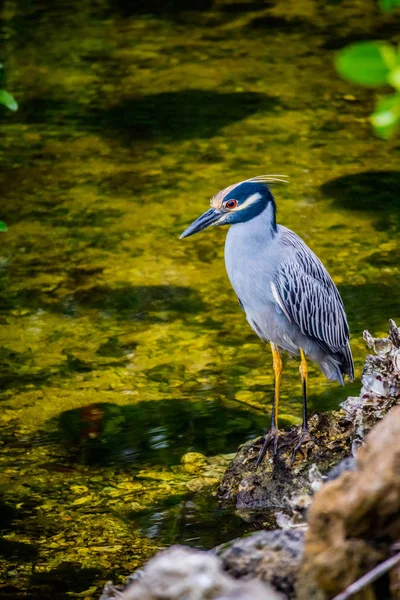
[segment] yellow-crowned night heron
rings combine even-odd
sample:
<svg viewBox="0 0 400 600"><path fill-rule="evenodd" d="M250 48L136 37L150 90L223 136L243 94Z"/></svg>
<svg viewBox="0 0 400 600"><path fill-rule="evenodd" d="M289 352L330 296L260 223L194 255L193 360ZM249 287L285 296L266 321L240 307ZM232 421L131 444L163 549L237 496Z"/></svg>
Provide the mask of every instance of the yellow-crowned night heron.
<svg viewBox="0 0 400 600"><path fill-rule="evenodd" d="M271 343L275 381L275 388L270 431L265 435L263 445L257 460L257 466L271 444L275 455L278 445L278 406L282 365L280 349L301 357L300 371L303 395L303 419L301 432L294 442L292 461L303 443L310 440L307 419L307 368L306 355L319 366L328 379L338 381L343 385L343 374L353 380L354 369L349 340L349 330L342 300L334 283L320 260L294 232L276 223L276 206L274 198L267 184L274 181L285 181L284 177L271 175L256 177L230 186L217 193L211 200L211 208L191 224L180 237L185 238L212 225L231 225L226 238L225 249L225 260L228 276L250 325L260 338Z"/></svg>

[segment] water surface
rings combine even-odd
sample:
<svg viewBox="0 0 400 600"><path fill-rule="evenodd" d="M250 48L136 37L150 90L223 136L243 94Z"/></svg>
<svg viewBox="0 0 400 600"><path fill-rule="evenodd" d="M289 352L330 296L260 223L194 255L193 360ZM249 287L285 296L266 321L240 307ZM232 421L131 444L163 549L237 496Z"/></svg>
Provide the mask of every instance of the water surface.
<svg viewBox="0 0 400 600"><path fill-rule="evenodd" d="M254 527L232 514L220 513L209 491L227 462L221 455L232 453L242 441L257 436L268 424L273 381L270 352L249 329L225 274L223 259L224 229L218 228L181 242L178 234L208 206L209 197L228 184L262 173L284 173L290 178L289 186L275 186L279 221L299 233L326 264L341 291L349 319L358 378L365 352L361 331L384 334L389 318L399 317L400 144L375 139L367 119L375 94L339 79L331 64L335 50L356 39L400 37L399 20L379 14L374 2L356 1L243 2L200 0L196 3L170 2L6 0L1 21L3 61L8 73L7 87L21 105L16 115L2 111L0 152L1 218L10 228L0 239L0 330L2 539L0 553L5 576L0 593L5 598L71 598L97 598L106 579L119 580L139 566L160 547L177 541L208 548ZM286 361L280 413L282 426L301 422L300 383L296 360ZM312 366L310 386L311 410L330 410L359 388L358 382L343 389L327 382ZM184 463L187 451L208 456L211 465Z"/></svg>

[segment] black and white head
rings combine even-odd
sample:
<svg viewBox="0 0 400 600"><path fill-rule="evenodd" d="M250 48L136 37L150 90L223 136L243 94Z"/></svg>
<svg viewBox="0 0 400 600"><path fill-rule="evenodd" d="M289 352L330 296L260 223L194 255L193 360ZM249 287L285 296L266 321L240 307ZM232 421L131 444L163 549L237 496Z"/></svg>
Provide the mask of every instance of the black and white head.
<svg viewBox="0 0 400 600"><path fill-rule="evenodd" d="M181 234L180 239L188 237L210 226L229 225L246 222L256 217L265 210L269 208L269 213L271 217L271 228L276 230L276 206L274 198L268 186L268 183L279 182L287 182L286 177L281 175L266 175L257 177L237 183L226 188L217 193L210 201L211 208L198 218Z"/></svg>

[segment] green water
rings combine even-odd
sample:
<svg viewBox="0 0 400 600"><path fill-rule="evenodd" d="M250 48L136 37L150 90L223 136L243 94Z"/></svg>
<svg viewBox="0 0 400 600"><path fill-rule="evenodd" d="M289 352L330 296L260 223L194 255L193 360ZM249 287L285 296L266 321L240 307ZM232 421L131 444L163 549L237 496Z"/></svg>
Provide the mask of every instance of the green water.
<svg viewBox="0 0 400 600"><path fill-rule="evenodd" d="M374 93L340 80L331 66L335 50L356 39L377 38L400 39L400 18L381 16L372 1L243 2L200 0L195 3L176 2L5 0L1 21L1 59L8 72L6 87L21 105L16 115L1 111L0 158L1 218L10 228L0 239L1 491L0 596L6 598L97 598L106 579L120 581L161 547L177 541L208 548L252 528L233 514L220 512L210 494L232 453L242 441L259 435L268 424L272 389L271 356L249 328L228 282L223 263L224 229L218 228L181 242L178 234L208 206L209 198L222 187L261 173L288 174L291 184L274 187L281 222L299 233L327 265L342 294L349 319L358 378L365 353L361 331L384 334L389 317L399 318L400 143L376 140L366 119L373 107ZM343 389L328 382L312 367L310 380L311 410L328 410L359 389L359 381ZM301 421L300 386L296 361L287 361L282 387L281 424L287 425ZM188 451L202 454L195 463L183 457Z"/></svg>

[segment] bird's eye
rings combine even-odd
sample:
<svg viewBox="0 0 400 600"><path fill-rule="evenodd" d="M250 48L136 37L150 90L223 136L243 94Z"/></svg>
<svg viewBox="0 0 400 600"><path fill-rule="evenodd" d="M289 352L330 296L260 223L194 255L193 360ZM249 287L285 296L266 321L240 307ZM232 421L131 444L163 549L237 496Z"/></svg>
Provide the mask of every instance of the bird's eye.
<svg viewBox="0 0 400 600"><path fill-rule="evenodd" d="M234 209L237 205L237 200L230 200L225 203L226 208L230 209Z"/></svg>

